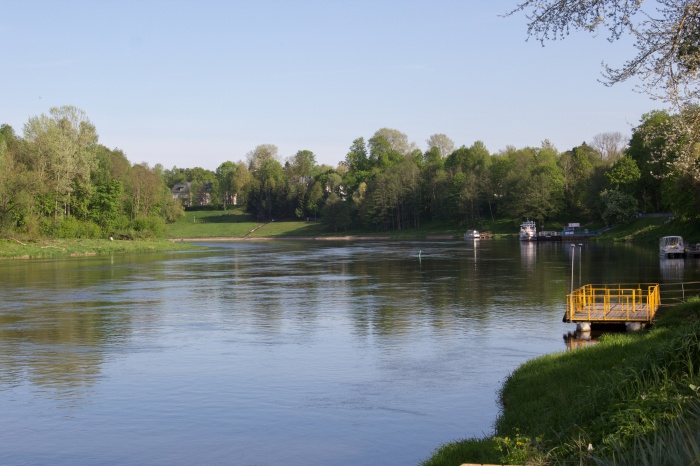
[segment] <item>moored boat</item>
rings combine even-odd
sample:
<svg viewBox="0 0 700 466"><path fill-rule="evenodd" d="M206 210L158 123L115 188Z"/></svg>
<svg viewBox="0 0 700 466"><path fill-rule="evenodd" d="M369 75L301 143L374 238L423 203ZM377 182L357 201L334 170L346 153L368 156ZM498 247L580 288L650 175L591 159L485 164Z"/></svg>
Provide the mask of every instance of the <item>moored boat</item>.
<svg viewBox="0 0 700 466"><path fill-rule="evenodd" d="M466 240L476 240L481 238L481 233L477 230L467 230L464 236L465 241Z"/></svg>
<svg viewBox="0 0 700 466"><path fill-rule="evenodd" d="M659 244L659 251L661 256L668 257L682 257L685 253L685 246L683 238L680 236L665 236L660 239Z"/></svg>
<svg viewBox="0 0 700 466"><path fill-rule="evenodd" d="M520 230L519 237L521 241L536 241L537 239L536 223L533 221L527 220L521 224Z"/></svg>

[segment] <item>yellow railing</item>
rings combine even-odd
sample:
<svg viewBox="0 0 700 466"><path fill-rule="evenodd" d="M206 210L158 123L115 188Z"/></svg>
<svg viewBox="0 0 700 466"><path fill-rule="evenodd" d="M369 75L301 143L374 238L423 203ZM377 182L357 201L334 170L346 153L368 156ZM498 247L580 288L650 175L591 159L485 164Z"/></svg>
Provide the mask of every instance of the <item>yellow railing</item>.
<svg viewBox="0 0 700 466"><path fill-rule="evenodd" d="M567 308L564 320L569 322L573 321L606 322L631 322L638 321L651 323L660 303L660 290L658 284L646 284L626 285L619 284L615 285L586 285L567 295Z"/></svg>

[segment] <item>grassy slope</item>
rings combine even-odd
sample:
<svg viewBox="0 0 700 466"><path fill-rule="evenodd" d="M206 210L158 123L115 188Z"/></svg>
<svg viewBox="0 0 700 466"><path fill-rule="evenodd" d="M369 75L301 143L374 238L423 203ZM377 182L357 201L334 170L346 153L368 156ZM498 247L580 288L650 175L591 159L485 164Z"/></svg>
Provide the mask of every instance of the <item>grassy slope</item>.
<svg viewBox="0 0 700 466"><path fill-rule="evenodd" d="M637 459L638 464L645 464L641 459L651 448L663 452L670 448L668 440L683 438L673 424L687 409L696 414L700 402L700 300L667 309L652 330L608 336L596 345L537 358L522 365L506 381L501 392L503 411L496 424L496 437L489 439L470 439L446 445L437 450L435 455L424 462L424 466L457 465L467 462L501 463L523 454L534 464L590 464L611 462L612 456ZM700 441L697 436L682 441L680 449L697 449ZM694 413L688 431L697 433L700 420ZM677 461L666 464L683 464L688 459L681 454ZM593 454L588 451L588 444L593 445Z"/></svg>
<svg viewBox="0 0 700 466"><path fill-rule="evenodd" d="M683 236L686 241L693 242L700 242L700 225L696 222L683 221L676 219L669 221L669 217L645 217L640 219L636 219L630 223L616 227L603 233L598 239L602 240L625 241L632 241L644 243L655 244L662 236L677 235Z"/></svg>
<svg viewBox="0 0 700 466"><path fill-rule="evenodd" d="M170 238L203 238L226 237L233 238L290 237L374 236L389 237L396 239L420 239L432 235L451 235L457 238L464 234L464 229L456 225L437 222L418 228L401 231L381 232L358 229L339 232L331 232L319 221L277 221L266 223L256 222L240 208L235 208L227 211L190 211L182 218L176 222L167 226L166 236Z"/></svg>

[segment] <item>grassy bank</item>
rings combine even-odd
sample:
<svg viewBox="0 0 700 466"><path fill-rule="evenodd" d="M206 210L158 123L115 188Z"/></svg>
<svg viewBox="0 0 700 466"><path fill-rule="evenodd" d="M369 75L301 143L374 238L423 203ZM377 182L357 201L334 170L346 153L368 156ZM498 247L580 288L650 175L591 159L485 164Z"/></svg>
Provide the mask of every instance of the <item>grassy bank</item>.
<svg viewBox="0 0 700 466"><path fill-rule="evenodd" d="M679 219L671 219L668 217L644 217L635 220L627 224L618 226L603 233L597 240L626 241L634 241L635 243L650 244L657 244L659 239L664 236L678 235L683 236L686 241L694 243L700 242L700 223L696 221L683 221Z"/></svg>
<svg viewBox="0 0 700 466"><path fill-rule="evenodd" d="M637 464L697 464L700 457L700 299L666 309L652 329L639 332L604 336L597 345L537 358L519 367L506 381L500 393L503 412L496 422L494 437L482 439L470 439L445 445L436 451L434 456L424 462L423 466L456 465L469 462L508 464Z"/></svg>
<svg viewBox="0 0 700 466"><path fill-rule="evenodd" d="M62 239L40 240L18 240L2 239L0 243L0 259L56 258L70 256L87 256L120 253L130 253L159 252L177 250L193 249L192 245L172 242L167 240L147 240L125 241L117 240L113 241L100 239Z"/></svg>
<svg viewBox="0 0 700 466"><path fill-rule="evenodd" d="M520 221L511 219L483 220L470 225L435 221L423 223L420 227L399 231L377 231L369 229L356 228L340 232L329 231L320 221L284 221L262 222L255 221L239 207L223 211L188 211L184 217L166 227L166 237L171 238L206 238L223 237L236 238L291 237L373 236L401 240L418 240L439 237L461 238L467 227L492 232L498 237L514 237L518 235ZM700 222L684 222L677 219L669 222L669 217L644 217L611 229L599 236L590 239L600 241L632 241L642 243L655 244L661 236L680 235L690 242L700 242ZM550 221L546 228L560 232L563 224ZM603 225L591 225L590 229L600 229Z"/></svg>
<svg viewBox="0 0 700 466"><path fill-rule="evenodd" d="M239 207L225 211L188 211L184 217L166 227L166 236L173 239L182 238L215 238L219 237L230 238L297 237L319 237L374 236L399 240L406 239L424 239L431 236L438 235L459 238L463 235L464 229L456 225L439 222L433 222L422 227L401 231L377 231L357 228L339 232L330 231L319 221L312 220L256 222Z"/></svg>

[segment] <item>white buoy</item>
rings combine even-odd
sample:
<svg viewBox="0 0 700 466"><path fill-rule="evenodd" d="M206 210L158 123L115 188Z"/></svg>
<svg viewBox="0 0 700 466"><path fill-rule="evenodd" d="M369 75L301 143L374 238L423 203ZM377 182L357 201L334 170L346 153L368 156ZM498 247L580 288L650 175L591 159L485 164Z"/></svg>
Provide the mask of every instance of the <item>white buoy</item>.
<svg viewBox="0 0 700 466"><path fill-rule="evenodd" d="M591 324L588 322L579 322L577 325L577 331L580 332L590 332L591 330Z"/></svg>

